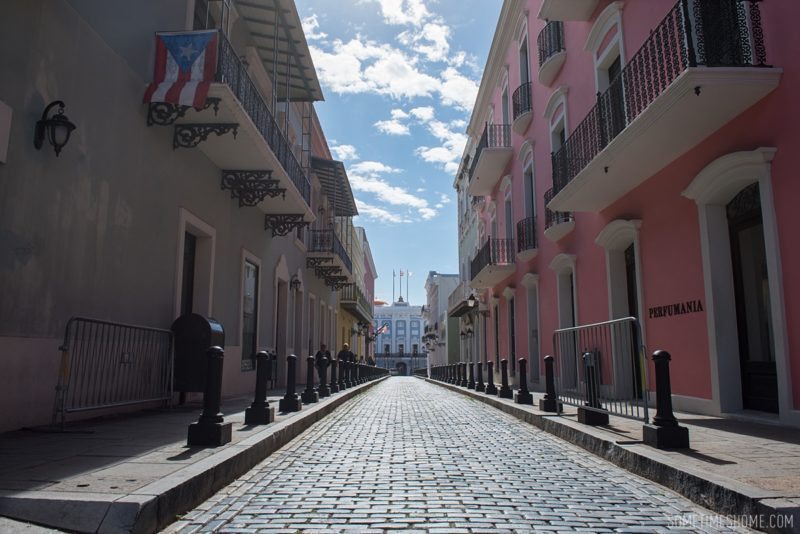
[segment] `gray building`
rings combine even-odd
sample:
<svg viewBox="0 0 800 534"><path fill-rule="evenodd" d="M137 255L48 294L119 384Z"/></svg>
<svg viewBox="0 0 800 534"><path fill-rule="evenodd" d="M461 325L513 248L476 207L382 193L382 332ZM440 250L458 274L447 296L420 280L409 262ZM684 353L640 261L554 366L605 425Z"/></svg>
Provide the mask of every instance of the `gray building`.
<svg viewBox="0 0 800 534"><path fill-rule="evenodd" d="M435 366L462 361L461 356L461 338L466 338L466 332L462 332L459 328L459 319L448 317L448 299L450 295L459 284L459 274L446 274L430 271L425 283L427 303L424 315L425 321L425 332L423 338L428 355L429 366Z"/></svg>
<svg viewBox="0 0 800 534"><path fill-rule="evenodd" d="M114 379L130 372L136 381L152 380L155 365L141 366L150 348L119 348L98 329L72 333L65 350L61 351L69 318L82 316L117 324L144 325L153 336L189 311L218 320L225 332L224 395L244 394L254 389L253 353L261 348L278 352L278 378L285 380L285 355L311 355L322 342L333 345L337 326L337 290L352 282L352 262L336 231L337 222L357 214L343 166L331 158L312 104L323 98L294 3L290 0L208 1L204 0L142 0L130 3L99 0L13 0L5 3L0 32L9 45L0 51L0 212L0 348L4 361L0 382L0 430L49 422L55 405L63 412L87 407L71 397L87 387L99 407L130 401L113 395ZM156 31L190 32L208 29L216 40L204 53L218 55L201 109L170 102L142 103L147 85L158 80ZM46 136L39 150L32 143L39 119L51 119L60 110L76 127L58 154ZM73 346L77 338L96 345L90 359ZM182 48L189 60L198 50Z"/></svg>

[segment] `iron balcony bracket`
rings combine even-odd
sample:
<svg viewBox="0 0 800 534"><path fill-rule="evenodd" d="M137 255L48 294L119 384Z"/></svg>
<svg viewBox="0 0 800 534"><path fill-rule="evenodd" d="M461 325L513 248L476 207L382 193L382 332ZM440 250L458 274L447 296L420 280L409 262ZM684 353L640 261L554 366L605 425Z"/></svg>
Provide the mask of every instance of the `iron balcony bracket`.
<svg viewBox="0 0 800 534"><path fill-rule="evenodd" d="M267 197L275 198L282 195L285 201L286 188L279 188L280 181L272 178L272 170L259 171L247 170L223 170L221 178L221 189L231 191L231 198L239 198L239 207L248 206L255 206Z"/></svg>
<svg viewBox="0 0 800 534"><path fill-rule="evenodd" d="M151 126L155 125L166 126L173 124L178 119L184 117L188 110L195 109L191 106L176 105L164 102L151 102L148 109L147 126ZM219 111L219 105L222 99L215 97L208 97L203 107L197 111L202 111L212 107L214 108L214 115L217 116Z"/></svg>
<svg viewBox="0 0 800 534"><path fill-rule="evenodd" d="M192 148L197 146L208 138L210 134L214 133L219 137L231 131L235 139L238 132L238 123L205 123L203 124L179 124L175 125L173 141L173 149L182 148Z"/></svg>
<svg viewBox="0 0 800 534"><path fill-rule="evenodd" d="M326 263L333 263L334 259L333 257L307 257L306 260L306 268L310 269L319 267Z"/></svg>
<svg viewBox="0 0 800 534"><path fill-rule="evenodd" d="M286 235L292 230L296 228L301 228L309 225L309 222L305 221L303 214L267 214L265 217L265 230L270 228L273 237Z"/></svg>

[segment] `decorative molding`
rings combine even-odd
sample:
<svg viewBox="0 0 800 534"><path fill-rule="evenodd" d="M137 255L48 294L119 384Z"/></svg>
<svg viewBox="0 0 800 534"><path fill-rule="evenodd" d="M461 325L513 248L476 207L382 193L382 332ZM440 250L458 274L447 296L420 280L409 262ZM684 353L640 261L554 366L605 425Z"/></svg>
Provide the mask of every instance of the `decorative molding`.
<svg viewBox="0 0 800 534"><path fill-rule="evenodd" d="M561 253L554 257L550 263L549 266L550 269L556 272L562 272L571 269L575 269L576 260L576 256L572 254Z"/></svg>
<svg viewBox="0 0 800 534"><path fill-rule="evenodd" d="M265 230L270 228L273 237L286 235L294 229L304 227L309 225L309 222L305 221L303 214L265 214Z"/></svg>
<svg viewBox="0 0 800 534"><path fill-rule="evenodd" d="M187 111L194 108L190 106L177 105L164 102L151 102L148 107L147 126L159 125L160 126L167 126L172 124L178 119L184 117ZM219 111L219 106L221 99L217 97L208 97L203 107L197 111L202 111L212 107L214 108L214 115L217 116Z"/></svg>
<svg viewBox="0 0 800 534"><path fill-rule="evenodd" d="M255 170L223 170L221 177L221 189L231 191L231 198L239 198L239 207L248 206L255 206L267 197L275 198L281 194L285 200L286 188L279 188L280 181L272 178L272 170L259 171Z"/></svg>
<svg viewBox="0 0 800 534"><path fill-rule="evenodd" d="M726 205L746 186L760 179L769 177L771 164L777 149L772 147L761 147L751 151L741 151L725 155L713 161L702 170L682 193L684 197L694 200L698 204Z"/></svg>
<svg viewBox="0 0 800 534"><path fill-rule="evenodd" d="M613 26L619 24L621 30L621 14L624 4L624 0L617 0L612 2L599 14L595 20L587 38L584 48L587 51L592 52L596 55L601 44L606 36Z"/></svg>
<svg viewBox="0 0 800 534"><path fill-rule="evenodd" d="M623 250L636 240L641 224L641 220L630 220L616 219L607 224L595 239L595 243L607 250Z"/></svg>
<svg viewBox="0 0 800 534"><path fill-rule="evenodd" d="M515 297L515 287L513 286L508 286L503 289L502 293L503 297L507 300L509 300Z"/></svg>
<svg viewBox="0 0 800 534"><path fill-rule="evenodd" d="M213 133L219 136L232 132L234 138L236 138L238 131L239 123L210 123L206 124L179 124L175 125L173 140L173 149L182 148L192 148L197 146L202 142L208 139L209 135Z"/></svg>
<svg viewBox="0 0 800 534"><path fill-rule="evenodd" d="M521 280L521 283L528 289L532 289L538 285L539 277L538 273L526 273Z"/></svg>
<svg viewBox="0 0 800 534"><path fill-rule="evenodd" d="M526 139L521 146L518 152L517 159L519 163L524 164L526 160L529 155L533 158L533 152L535 145L535 141L531 139Z"/></svg>
<svg viewBox="0 0 800 534"><path fill-rule="evenodd" d="M555 89L548 100L544 111L544 115L550 123L554 119L553 115L558 107L558 106L562 101L566 103L566 97L569 91L567 86L562 85Z"/></svg>
<svg viewBox="0 0 800 534"><path fill-rule="evenodd" d="M508 190L511 185L512 181L512 178L510 174L506 175L505 175L501 181L499 189L500 192L504 193Z"/></svg>

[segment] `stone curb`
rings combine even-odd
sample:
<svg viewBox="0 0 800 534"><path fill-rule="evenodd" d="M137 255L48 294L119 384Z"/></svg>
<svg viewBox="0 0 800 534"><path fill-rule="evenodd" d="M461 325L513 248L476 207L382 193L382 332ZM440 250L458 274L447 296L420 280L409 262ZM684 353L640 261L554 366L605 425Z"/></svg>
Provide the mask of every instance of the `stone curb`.
<svg viewBox="0 0 800 534"><path fill-rule="evenodd" d="M586 450L620 467L663 486L710 510L726 516L790 516L794 520L788 528L763 528L759 530L780 533L800 533L800 503L774 492L758 488L724 477L685 466L677 466L667 457L639 442L622 445L603 435L597 430L559 416L539 411L532 407L523 407L510 401L428 378L424 378L427 382L464 395L498 409L505 413Z"/></svg>
<svg viewBox="0 0 800 534"><path fill-rule="evenodd" d="M333 395L329 400L304 409L297 415L280 422L268 425L261 431L235 444L224 447L220 451L170 474L127 495L95 494L48 491L0 491L0 514L14 519L66 530L80 532L116 533L123 532L139 533L154 532L175 521L177 516L195 507L279 449L347 401L388 378L383 377Z"/></svg>

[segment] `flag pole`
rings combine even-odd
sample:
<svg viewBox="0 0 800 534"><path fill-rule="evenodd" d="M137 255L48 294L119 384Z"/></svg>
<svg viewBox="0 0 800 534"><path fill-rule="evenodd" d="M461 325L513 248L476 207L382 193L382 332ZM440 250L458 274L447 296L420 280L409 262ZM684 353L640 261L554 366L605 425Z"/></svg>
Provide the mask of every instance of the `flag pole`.
<svg viewBox="0 0 800 534"><path fill-rule="evenodd" d="M395 286L396 274L394 268L393 271L393 288L392 301L392 305L394 304L395 300Z"/></svg>

